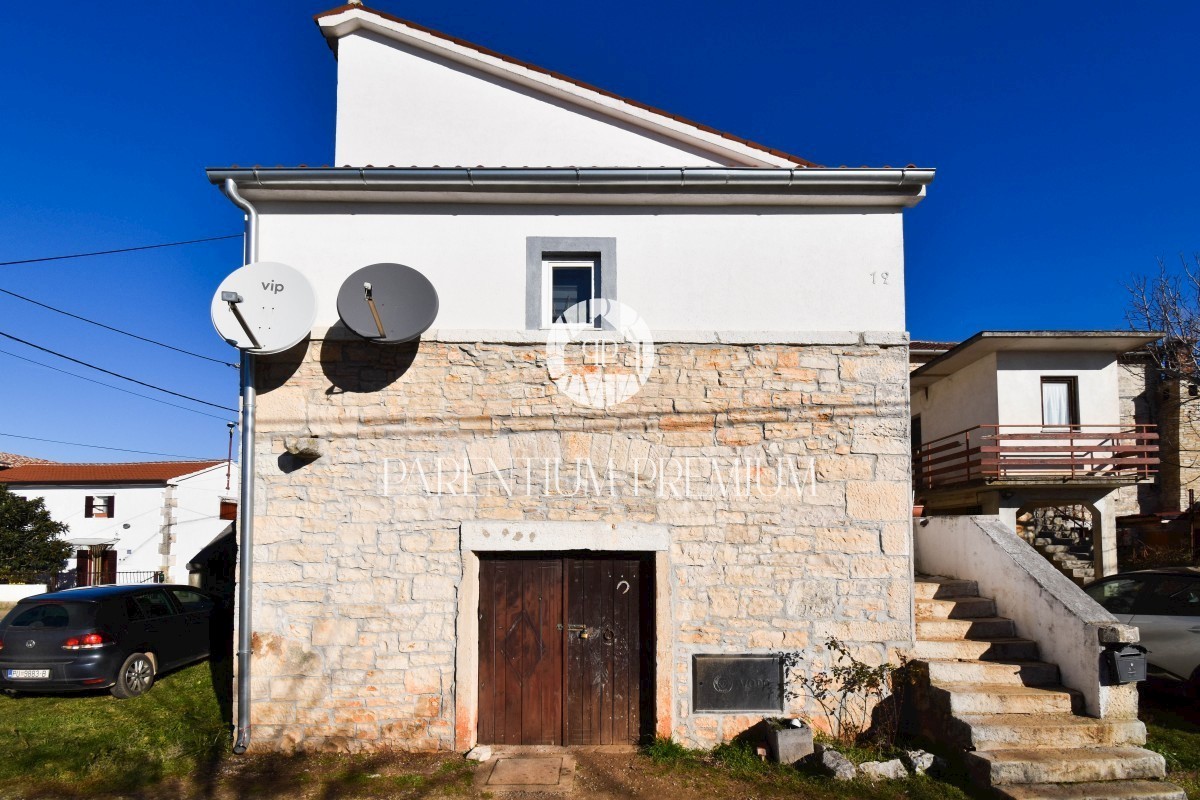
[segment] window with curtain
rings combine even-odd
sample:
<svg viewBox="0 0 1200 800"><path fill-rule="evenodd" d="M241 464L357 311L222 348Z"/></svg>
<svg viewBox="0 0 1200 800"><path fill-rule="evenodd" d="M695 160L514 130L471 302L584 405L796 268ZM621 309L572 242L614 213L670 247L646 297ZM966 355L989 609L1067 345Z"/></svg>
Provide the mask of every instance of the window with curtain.
<svg viewBox="0 0 1200 800"><path fill-rule="evenodd" d="M1064 378L1042 378L1042 406L1044 427L1063 428L1079 424L1075 378L1066 377Z"/></svg>

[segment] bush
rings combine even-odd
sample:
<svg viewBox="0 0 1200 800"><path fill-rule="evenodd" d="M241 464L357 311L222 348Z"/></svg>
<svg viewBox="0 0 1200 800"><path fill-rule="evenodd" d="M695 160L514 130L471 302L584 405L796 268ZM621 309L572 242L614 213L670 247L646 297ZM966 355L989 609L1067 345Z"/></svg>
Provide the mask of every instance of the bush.
<svg viewBox="0 0 1200 800"><path fill-rule="evenodd" d="M54 521L46 510L42 498L26 499L9 491L6 486L0 485L0 583L16 583L25 582L44 583L48 575L57 574L72 551L71 545L59 537L69 529L65 524Z"/></svg>

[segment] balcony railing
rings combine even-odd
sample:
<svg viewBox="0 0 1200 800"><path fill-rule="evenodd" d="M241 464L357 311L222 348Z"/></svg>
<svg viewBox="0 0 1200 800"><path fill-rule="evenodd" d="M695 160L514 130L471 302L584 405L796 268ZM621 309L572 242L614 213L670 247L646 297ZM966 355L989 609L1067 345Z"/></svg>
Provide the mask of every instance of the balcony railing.
<svg viewBox="0 0 1200 800"><path fill-rule="evenodd" d="M1135 483L1154 477L1159 463L1158 435L1153 425L1078 425L1060 428L1037 425L980 425L923 444L913 454L914 486L918 491L981 483L1059 484L1068 483Z"/></svg>

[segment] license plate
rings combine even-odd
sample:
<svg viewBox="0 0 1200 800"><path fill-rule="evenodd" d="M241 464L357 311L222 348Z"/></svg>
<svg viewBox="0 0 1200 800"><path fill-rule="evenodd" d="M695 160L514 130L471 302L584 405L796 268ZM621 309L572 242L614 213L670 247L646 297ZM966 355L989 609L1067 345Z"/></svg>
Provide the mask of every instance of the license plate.
<svg viewBox="0 0 1200 800"><path fill-rule="evenodd" d="M17 669L15 670L7 670L7 677L10 679L48 679L50 676L50 669Z"/></svg>

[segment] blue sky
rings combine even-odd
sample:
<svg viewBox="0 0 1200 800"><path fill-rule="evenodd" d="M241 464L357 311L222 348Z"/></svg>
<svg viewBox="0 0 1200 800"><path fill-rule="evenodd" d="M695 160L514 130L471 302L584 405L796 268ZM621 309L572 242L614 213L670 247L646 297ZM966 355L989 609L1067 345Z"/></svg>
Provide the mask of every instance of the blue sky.
<svg viewBox="0 0 1200 800"><path fill-rule="evenodd" d="M909 327L915 338L960 339L979 329L1123 327L1124 284L1133 273L1153 270L1156 257L1199 251L1198 61L1193 54L1200 15L1197 4L940 3L608 2L602 4L376 0L376 7L827 165L921 165L940 170L927 198L906 220ZM0 262L240 232L240 216L203 177L205 165L326 163L332 159L335 63L310 17L326 5L273 0L261 2L149 3L115 9L110 3L24 9L1 50L5 190L0 196ZM211 330L207 303L219 279L240 264L240 243L235 240L167 250L0 268L0 287L211 356L237 360ZM101 388L0 354L0 432L191 456L224 456L225 422ZM134 377L221 404L236 405L236 371L134 342L0 296L0 330ZM0 437L0 449L62 460L133 460L141 457ZM83 369L2 340L0 349L79 372Z"/></svg>

